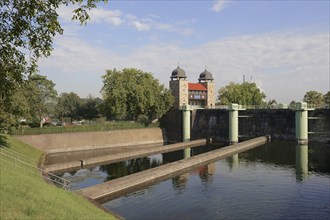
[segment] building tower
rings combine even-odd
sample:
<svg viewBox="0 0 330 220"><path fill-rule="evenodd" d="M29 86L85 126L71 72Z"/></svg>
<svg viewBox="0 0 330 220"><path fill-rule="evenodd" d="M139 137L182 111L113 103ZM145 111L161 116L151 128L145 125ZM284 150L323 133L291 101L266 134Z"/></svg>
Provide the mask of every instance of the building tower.
<svg viewBox="0 0 330 220"><path fill-rule="evenodd" d="M179 108L179 107L184 105L188 105L189 102L188 97L188 82L186 79L187 77L185 71L178 66L177 68L172 71L171 80L169 84L169 86L173 96L174 96L174 101L173 105L175 108Z"/></svg>
<svg viewBox="0 0 330 220"><path fill-rule="evenodd" d="M216 99L215 98L215 85L213 77L211 73L205 69L201 74L200 72L199 79L199 83L203 84L207 89L207 92L206 103L205 107L210 108L214 108L215 106Z"/></svg>

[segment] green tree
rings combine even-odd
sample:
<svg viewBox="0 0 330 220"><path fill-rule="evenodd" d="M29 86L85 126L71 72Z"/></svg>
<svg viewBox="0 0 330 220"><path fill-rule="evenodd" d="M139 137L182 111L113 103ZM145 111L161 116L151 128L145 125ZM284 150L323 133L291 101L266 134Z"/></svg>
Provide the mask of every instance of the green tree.
<svg viewBox="0 0 330 220"><path fill-rule="evenodd" d="M308 103L309 104L317 105L315 106L318 107L322 105L323 103L324 105L324 99L323 94L314 90L313 90L306 92L306 93L303 98L303 101Z"/></svg>
<svg viewBox="0 0 330 220"><path fill-rule="evenodd" d="M160 85L159 81L152 76L154 75L132 68L126 68L121 71L113 70L106 70L106 74L102 76L104 85L102 89L102 93L105 104L105 109L107 112L107 116L113 119L117 119L121 120L125 119L142 121L149 124L152 120L160 117L169 110L173 102L173 98L169 90Z"/></svg>
<svg viewBox="0 0 330 220"><path fill-rule="evenodd" d="M328 91L324 96L324 102L329 108L330 104L330 91Z"/></svg>
<svg viewBox="0 0 330 220"><path fill-rule="evenodd" d="M69 117L72 123L73 120L76 120L80 118L80 116L79 112L82 102L81 98L76 94L72 92L68 93L62 93L58 99L57 106L56 104L55 111L59 119L61 119L61 121L63 121L63 117Z"/></svg>
<svg viewBox="0 0 330 220"><path fill-rule="evenodd" d="M296 107L296 101L292 100L289 105L289 106L291 109L295 109Z"/></svg>
<svg viewBox="0 0 330 220"><path fill-rule="evenodd" d="M232 82L230 82L227 86L220 88L219 92L218 93L218 99L220 100L220 104L222 105L226 105L230 103L236 103L244 105L260 105L263 103L263 99L267 96L257 87L258 86L254 83L245 82L241 84Z"/></svg>
<svg viewBox="0 0 330 220"><path fill-rule="evenodd" d="M82 118L90 120L93 119L100 117L100 106L102 105L103 101L102 99L98 98L94 98L93 96L89 95L86 99L82 99L82 103L80 109L80 114L79 114Z"/></svg>
<svg viewBox="0 0 330 220"><path fill-rule="evenodd" d="M28 104L25 93L24 94L25 88L22 87L24 86L18 84L17 86L12 88L11 93L11 100L13 101L5 101L0 104L0 133L10 133L17 128L19 124L19 120L25 118L26 114L29 110ZM5 100L8 97L4 97Z"/></svg>
<svg viewBox="0 0 330 220"><path fill-rule="evenodd" d="M48 116L54 116L55 112L54 110L57 100L57 92L55 89L55 84L50 80L48 80L46 76L36 74L29 77L25 84L25 91L29 107L29 114L28 118L32 119L32 123L33 122L39 123L42 118Z"/></svg>
<svg viewBox="0 0 330 220"><path fill-rule="evenodd" d="M62 5L72 4L77 6L73 13L73 19L79 20L82 25L89 19L87 10L96 7L96 3L101 0L90 0L86 1L80 0L54 0L50 1L32 0L0 0L0 52L1 56L0 63L0 110L1 114L0 119L0 132L6 132L10 131L10 127L16 125L12 120L8 121L7 119L11 118L13 119L21 116L14 114L19 112L12 110L17 106L15 102L17 87L21 87L29 76L37 72L37 62L40 57L48 57L53 49L52 45L55 35L64 33L59 21L56 10Z"/></svg>

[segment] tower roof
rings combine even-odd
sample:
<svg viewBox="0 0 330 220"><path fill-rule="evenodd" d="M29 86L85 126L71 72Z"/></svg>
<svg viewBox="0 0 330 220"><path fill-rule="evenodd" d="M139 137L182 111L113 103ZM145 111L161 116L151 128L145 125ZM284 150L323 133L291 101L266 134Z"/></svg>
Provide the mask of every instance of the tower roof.
<svg viewBox="0 0 330 220"><path fill-rule="evenodd" d="M205 69L201 74L200 72L199 81L205 80L204 81L210 80L212 81L214 80L212 74L208 71Z"/></svg>
<svg viewBox="0 0 330 220"><path fill-rule="evenodd" d="M199 83L189 83L188 86L188 90L193 91L207 91L207 89L203 84Z"/></svg>
<svg viewBox="0 0 330 220"><path fill-rule="evenodd" d="M172 71L172 74L170 78L187 78L185 71L178 66L177 68Z"/></svg>

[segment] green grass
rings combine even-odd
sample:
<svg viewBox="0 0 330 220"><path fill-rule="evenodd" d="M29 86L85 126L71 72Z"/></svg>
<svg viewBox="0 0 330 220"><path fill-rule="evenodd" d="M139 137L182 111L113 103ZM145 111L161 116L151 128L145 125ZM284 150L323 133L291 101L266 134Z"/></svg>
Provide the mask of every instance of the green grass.
<svg viewBox="0 0 330 220"><path fill-rule="evenodd" d="M148 127L143 124L132 122L110 122L112 123L107 123L99 125L90 125L68 126L61 126L57 127L53 126L40 128L20 128L18 129L13 132L14 135L27 135L46 134L59 133L78 132L82 132L101 131L105 131L116 130L127 129L142 128ZM156 125L150 125L149 127L156 127Z"/></svg>
<svg viewBox="0 0 330 220"><path fill-rule="evenodd" d="M36 173L31 173L32 168L26 169L16 165L7 163L4 156L0 155L0 219L115 219L114 216L100 209L79 195L73 192L69 192L47 183ZM33 159L35 165L37 164L43 152L21 142L10 136L0 134L0 144L5 145L11 149L21 153Z"/></svg>

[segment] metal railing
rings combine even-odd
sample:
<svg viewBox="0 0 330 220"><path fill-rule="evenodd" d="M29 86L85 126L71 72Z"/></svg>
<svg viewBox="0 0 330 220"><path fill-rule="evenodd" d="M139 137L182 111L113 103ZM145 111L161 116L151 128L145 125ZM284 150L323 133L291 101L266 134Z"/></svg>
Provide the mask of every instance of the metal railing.
<svg viewBox="0 0 330 220"><path fill-rule="evenodd" d="M70 188L69 183L70 185L70 181L63 178L54 174L48 172L34 165L34 160L16 151L9 149L5 147L0 147L0 160L9 164L22 168L31 173L39 175L45 180L55 184L65 189L65 190L69 190Z"/></svg>
<svg viewBox="0 0 330 220"><path fill-rule="evenodd" d="M289 109L294 110L296 109L296 105L294 104L289 105L283 104L275 104L271 105L239 105L239 109ZM309 109L329 109L330 107L330 105L328 104L317 105L313 104L308 104L307 107ZM228 105L218 105L213 108L217 109L228 109Z"/></svg>

